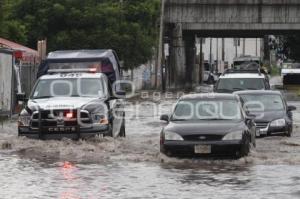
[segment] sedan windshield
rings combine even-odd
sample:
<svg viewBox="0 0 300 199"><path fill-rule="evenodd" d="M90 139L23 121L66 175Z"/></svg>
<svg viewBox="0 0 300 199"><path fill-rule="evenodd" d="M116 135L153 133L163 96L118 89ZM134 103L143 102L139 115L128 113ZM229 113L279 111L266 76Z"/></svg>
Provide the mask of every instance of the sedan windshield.
<svg viewBox="0 0 300 199"><path fill-rule="evenodd" d="M242 90L263 90L265 89L264 80L263 78L229 78L227 79L220 79L219 84L218 82L217 90L221 91L225 91L232 92Z"/></svg>
<svg viewBox="0 0 300 199"><path fill-rule="evenodd" d="M276 111L280 111L284 110L284 104L282 99L280 95L271 94L259 95L244 94L240 96L246 109L251 112L252 111Z"/></svg>
<svg viewBox="0 0 300 199"><path fill-rule="evenodd" d="M103 97L104 93L103 92L103 86L100 79L92 78L83 78L77 79L73 78L75 79L54 79L40 80L34 90L31 97L32 99L36 99L56 97L92 97L99 98Z"/></svg>
<svg viewBox="0 0 300 199"><path fill-rule="evenodd" d="M242 116L240 107L237 101L233 100L211 100L207 101L203 100L187 100L185 101L181 101L176 105L175 110L172 116L172 121L193 120L241 120Z"/></svg>

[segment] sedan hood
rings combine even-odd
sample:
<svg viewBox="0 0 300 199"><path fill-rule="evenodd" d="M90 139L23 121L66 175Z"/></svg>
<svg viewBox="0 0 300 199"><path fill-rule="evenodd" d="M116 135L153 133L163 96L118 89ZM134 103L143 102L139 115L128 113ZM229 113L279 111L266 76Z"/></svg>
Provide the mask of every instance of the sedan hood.
<svg viewBox="0 0 300 199"><path fill-rule="evenodd" d="M185 135L194 135L209 134L220 135L224 135L230 132L240 130L244 130L246 127L244 123L245 122L239 121L241 122L227 121L209 121L205 122L170 122L168 126L164 129L167 131L171 131L179 134L184 136Z"/></svg>
<svg viewBox="0 0 300 199"><path fill-rule="evenodd" d="M87 105L94 104L103 103L103 100L100 100L96 98L92 98L72 97L54 97L52 98L42 99L30 100L28 101L28 105L26 106L32 110L38 110L39 108L41 109L48 110L75 109L79 109Z"/></svg>
<svg viewBox="0 0 300 199"><path fill-rule="evenodd" d="M286 114L285 111L268 111L264 112L251 112L252 115L253 113L256 117L255 121L258 122L269 122L273 121L277 119L281 119L285 117Z"/></svg>

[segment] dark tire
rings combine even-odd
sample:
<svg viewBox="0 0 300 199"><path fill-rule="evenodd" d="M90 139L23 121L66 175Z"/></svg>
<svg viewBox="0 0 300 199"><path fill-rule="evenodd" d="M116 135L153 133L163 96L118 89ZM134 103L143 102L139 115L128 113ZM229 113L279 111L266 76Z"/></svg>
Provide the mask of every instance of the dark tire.
<svg viewBox="0 0 300 199"><path fill-rule="evenodd" d="M293 129L289 129L286 133L287 138L288 137L292 137L292 135Z"/></svg>
<svg viewBox="0 0 300 199"><path fill-rule="evenodd" d="M252 140L253 148L256 148L257 144L256 146L256 138L255 136L253 142Z"/></svg>
<svg viewBox="0 0 300 199"><path fill-rule="evenodd" d="M125 120L124 118L122 124L119 134L120 137L126 137L126 133L125 124Z"/></svg>
<svg viewBox="0 0 300 199"><path fill-rule="evenodd" d="M113 126L111 125L110 124L108 132L105 136L109 137L113 137Z"/></svg>
<svg viewBox="0 0 300 199"><path fill-rule="evenodd" d="M250 151L251 145L250 147L250 142L249 138L245 141L247 142L243 144L245 145L242 145L239 156L239 158L243 157L248 156L248 155Z"/></svg>
<svg viewBox="0 0 300 199"><path fill-rule="evenodd" d="M260 134L260 138L264 138L268 136L265 134L261 135Z"/></svg>
<svg viewBox="0 0 300 199"><path fill-rule="evenodd" d="M211 75L208 80L208 84L214 84L214 79Z"/></svg>

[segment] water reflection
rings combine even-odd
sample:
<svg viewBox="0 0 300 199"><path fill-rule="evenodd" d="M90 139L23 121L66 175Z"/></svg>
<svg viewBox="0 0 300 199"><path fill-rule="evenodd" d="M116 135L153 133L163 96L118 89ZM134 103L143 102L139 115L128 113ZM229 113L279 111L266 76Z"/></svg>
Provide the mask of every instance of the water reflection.
<svg viewBox="0 0 300 199"><path fill-rule="evenodd" d="M233 164L229 161L221 161L211 162L203 161L201 165L198 160L197 163L193 162L188 163L188 160L184 163L168 164L161 164L161 168L168 171L172 170L172 172L176 177L178 182L182 184L204 185L211 186L222 186L226 185L237 186L243 186L248 184L251 182L251 178L248 178L253 174L251 170L251 165L239 165Z"/></svg>

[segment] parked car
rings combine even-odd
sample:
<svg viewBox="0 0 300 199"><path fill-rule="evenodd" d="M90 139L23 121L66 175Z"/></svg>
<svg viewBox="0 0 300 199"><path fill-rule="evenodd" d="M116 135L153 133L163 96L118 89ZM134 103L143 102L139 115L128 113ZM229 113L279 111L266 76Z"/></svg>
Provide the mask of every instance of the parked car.
<svg viewBox="0 0 300 199"><path fill-rule="evenodd" d="M161 120L167 121L167 126L162 129L161 135L160 148L161 152L169 156L200 156L204 157L209 156L236 156L240 157L248 155L251 146L256 146L255 137L255 126L252 117L246 114L243 110L238 97L232 94L194 94L181 97L177 103L171 115L162 115Z"/></svg>
<svg viewBox="0 0 300 199"><path fill-rule="evenodd" d="M263 74L258 70L239 70L229 69L219 77L219 79L215 85L214 90L214 92L221 93L232 93L236 91L245 90L269 90L271 89L268 76L264 74Z"/></svg>
<svg viewBox="0 0 300 199"><path fill-rule="evenodd" d="M289 63L291 64L286 63L284 64L283 65L283 69L282 67L281 74L282 80L284 85L293 84L300 84L300 79L299 81L300 75L300 63Z"/></svg>
<svg viewBox="0 0 300 199"><path fill-rule="evenodd" d="M288 106L286 101L282 95L280 91L240 91L234 93L239 96L244 107L246 111L253 115L256 115L255 122L257 130L256 135L259 136L263 136L270 135L276 133L283 133L290 138L293 132L293 116L292 111L296 110L296 107L292 106Z"/></svg>
<svg viewBox="0 0 300 199"><path fill-rule="evenodd" d="M208 61L205 61L204 64L203 78L203 82L207 83L208 84L213 84L218 81L219 78L218 75L217 75L211 71L211 69L210 65Z"/></svg>

